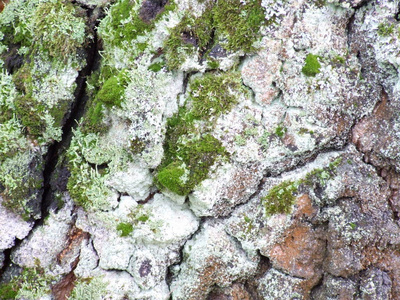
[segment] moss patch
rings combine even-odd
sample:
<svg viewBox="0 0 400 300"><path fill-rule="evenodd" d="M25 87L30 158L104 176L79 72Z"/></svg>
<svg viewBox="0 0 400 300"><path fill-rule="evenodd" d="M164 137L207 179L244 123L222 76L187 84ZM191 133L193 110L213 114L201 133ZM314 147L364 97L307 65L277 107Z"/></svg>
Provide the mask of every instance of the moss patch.
<svg viewBox="0 0 400 300"><path fill-rule="evenodd" d="M265 19L264 10L259 0L252 0L244 2L239 0L219 0L213 5L209 4L201 16L197 18L190 14L186 14L182 19L179 24L170 30L170 36L164 43L165 54L169 69L177 69L184 61L188 55L192 55L196 53L200 59L206 58L207 53L212 46L221 41L221 45L227 50L235 52L238 51L251 52L255 50L253 43L261 37L260 30L261 26L269 24Z"/></svg>
<svg viewBox="0 0 400 300"><path fill-rule="evenodd" d="M266 196L261 199L263 206L264 206L266 215L271 215L280 213L281 214L287 214L291 212L292 205L294 204L295 198L294 194L297 190L297 185L292 181L285 181L280 184L275 186L270 190Z"/></svg>
<svg viewBox="0 0 400 300"><path fill-rule="evenodd" d="M302 73L307 76L312 77L316 76L320 71L321 66L318 60L318 55L308 54L305 60L305 64L303 68L302 69Z"/></svg>
<svg viewBox="0 0 400 300"><path fill-rule="evenodd" d="M119 47L130 45L132 41L137 39L140 36L144 36L155 27L155 23L166 13L175 9L175 4L171 0L162 8L159 7L155 15L150 18L146 17L145 8L139 9L137 2L129 0L120 0L113 5L110 10L109 16L106 17L104 25L101 31L104 35L103 38L108 45ZM138 43L137 46L139 50L144 51L147 46L147 43ZM146 6L146 0L141 4Z"/></svg>
<svg viewBox="0 0 400 300"><path fill-rule="evenodd" d="M1 284L0 287L0 300L18 299L22 298L24 299L35 300L47 295L50 294L50 287L54 280L54 277L45 274L44 269L37 263L36 267L30 268L24 268L19 276L13 277L10 282Z"/></svg>
<svg viewBox="0 0 400 300"><path fill-rule="evenodd" d="M212 116L218 116L223 113L229 111L237 102L235 93L245 92L240 80L240 75L237 73L230 73L218 75L208 73L201 77L197 78L190 83L190 92L189 94L193 105L191 113L196 119L204 118L208 118Z"/></svg>
<svg viewBox="0 0 400 300"><path fill-rule="evenodd" d="M190 84L189 100L187 104L176 114L167 121L167 129L164 147L164 158L161 164L157 169L156 182L161 188L166 188L179 195L186 195L192 191L194 187L202 181L207 178L210 167L219 159L223 159L229 156L220 141L213 137L211 133L213 125L219 115L229 111L237 102L238 95L243 95L245 90L241 83L239 73L214 74L210 73L198 78L193 79Z"/></svg>
<svg viewBox="0 0 400 300"><path fill-rule="evenodd" d="M83 125L85 132L103 132L107 130L107 126L101 123L104 117L104 108L121 107L125 89L128 83L128 78L125 70L120 71L115 75L110 75L107 73L112 72L105 69L106 74L100 74L103 77L95 79L92 78L95 90L91 95L92 99L89 103L89 108L85 114L84 117ZM97 74L93 76L100 76ZM104 83L100 82L104 81Z"/></svg>
<svg viewBox="0 0 400 300"><path fill-rule="evenodd" d="M123 237L128 236L131 232L132 234L133 229L133 225L129 223L119 223L116 228L119 233L120 236Z"/></svg>

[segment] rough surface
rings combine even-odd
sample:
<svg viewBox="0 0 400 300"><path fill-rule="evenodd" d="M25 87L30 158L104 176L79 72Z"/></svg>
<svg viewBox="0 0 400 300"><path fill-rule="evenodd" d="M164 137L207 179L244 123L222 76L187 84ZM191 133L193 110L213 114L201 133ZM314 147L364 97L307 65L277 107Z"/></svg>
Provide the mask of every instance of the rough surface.
<svg viewBox="0 0 400 300"><path fill-rule="evenodd" d="M400 299L400 55L399 1L220 0L216 1L178 0L77 0L16 0L0 2L0 299L195 299L216 300L241 299Z"/></svg>

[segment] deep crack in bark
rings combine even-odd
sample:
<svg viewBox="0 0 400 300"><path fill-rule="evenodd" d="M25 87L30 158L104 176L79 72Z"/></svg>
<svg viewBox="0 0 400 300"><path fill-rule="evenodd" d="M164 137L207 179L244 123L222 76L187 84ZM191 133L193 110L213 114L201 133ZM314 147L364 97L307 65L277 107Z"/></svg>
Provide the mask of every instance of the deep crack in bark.
<svg viewBox="0 0 400 300"><path fill-rule="evenodd" d="M87 98L86 91L86 82L87 78L94 70L97 61L100 58L98 46L98 40L96 27L102 18L97 17L93 18L93 13L96 10L83 5L82 6L86 11L89 22L88 27L93 33L93 39L89 41L88 47L85 49L86 53L86 66L80 71L76 80L76 88L74 94L75 100L71 105L70 109L64 117L65 121L62 127L62 136L61 141L56 141L50 146L44 159L45 166L43 172L43 192L41 200L41 218L34 221L34 224L28 235L23 239L28 239L35 229L43 225L45 220L49 213L49 209L54 201L54 188L51 181L59 163L59 159L69 146L72 136L72 131L77 125L84 112ZM0 283L4 280L4 275L12 265L11 256L14 250L18 248L23 241L16 238L13 247L3 250L4 256L4 261L3 266L0 270Z"/></svg>

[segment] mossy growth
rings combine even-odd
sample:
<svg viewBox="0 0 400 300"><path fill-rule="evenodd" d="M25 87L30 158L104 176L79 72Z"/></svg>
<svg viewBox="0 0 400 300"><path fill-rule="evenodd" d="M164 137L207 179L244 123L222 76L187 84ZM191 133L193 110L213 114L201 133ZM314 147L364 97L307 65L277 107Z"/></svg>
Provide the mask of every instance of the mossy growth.
<svg viewBox="0 0 400 300"><path fill-rule="evenodd" d="M214 163L219 156L226 156L225 148L222 146L221 142L209 134L208 134L197 140L191 141L185 144L177 144L179 148L169 149L169 154L176 153L163 163L165 166L161 168L156 177L158 184L179 195L187 195L200 182L207 178L209 169Z"/></svg>
<svg viewBox="0 0 400 300"><path fill-rule="evenodd" d="M321 65L318 60L318 56L317 55L309 54L306 57L304 66L302 69L302 73L307 76L310 77L315 77L320 71Z"/></svg>
<svg viewBox="0 0 400 300"><path fill-rule="evenodd" d="M207 177L210 167L219 159L226 159L228 155L220 141L211 135L211 131L214 123L219 115L228 111L237 103L237 99L239 95L243 95L246 91L240 81L240 76L236 73L216 74L210 73L200 77L193 79L190 84L189 100L184 107L180 108L179 112L169 119L167 123L166 141L164 145L164 158L157 171L156 182L160 188L166 188L179 195L187 195L193 188ZM201 123L201 127L196 125Z"/></svg>
<svg viewBox="0 0 400 300"><path fill-rule="evenodd" d="M75 55L78 48L83 47L87 37L86 30L86 16L85 12L68 1L56 0L58 1L53 1L43 2L39 4L33 17L33 34L35 44L39 51L48 53L50 57L65 59L70 55Z"/></svg>
<svg viewBox="0 0 400 300"><path fill-rule="evenodd" d="M192 101L192 108L191 113L193 117L197 119L204 118L208 118L212 116L218 116L223 113L229 111L237 102L237 94L246 92L240 80L240 75L235 72L231 73L228 73L216 75L217 74L208 73L201 77L194 79L190 84L190 90L189 94Z"/></svg>
<svg viewBox="0 0 400 300"><path fill-rule="evenodd" d="M26 221L35 215L32 207L37 207L38 198L43 185L43 178L41 173L43 169L43 163L40 158L34 156L27 150L4 159L0 156L0 185L4 188L0 193L3 199L2 205L11 211L20 216Z"/></svg>
<svg viewBox="0 0 400 300"><path fill-rule="evenodd" d="M197 53L200 59L206 58L208 52L216 42L220 42L225 49L233 52L237 51L252 52L257 49L252 44L261 37L260 30L261 26L269 24L265 18L264 9L261 5L261 1L257 0L250 0L245 2L238 0L218 0L213 4L209 4L201 16L197 18L190 14L186 14L182 19L179 24L170 30L170 36L164 43L164 50L169 69L177 69L184 61L187 56Z"/></svg>
<svg viewBox="0 0 400 300"><path fill-rule="evenodd" d="M308 173L304 178L298 181L299 184L303 184L313 188L314 185L316 181L320 184L325 185L325 183L336 175L336 171L337 167L341 164L343 158L339 157L324 168L317 168Z"/></svg>
<svg viewBox="0 0 400 300"><path fill-rule="evenodd" d="M214 22L217 34L227 39L227 42L222 46L230 51L237 51L242 50L246 52L251 52L255 50L253 43L260 38L260 30L261 26L268 23L265 19L264 9L261 5L261 1L255 0L244 1L236 0L218 0L214 8Z"/></svg>
<svg viewBox="0 0 400 300"><path fill-rule="evenodd" d="M382 37L385 37L391 35L394 31L394 24L382 23L381 22L378 26L377 31L378 35Z"/></svg>
<svg viewBox="0 0 400 300"><path fill-rule="evenodd" d="M285 134L287 130L287 128L286 128L281 125L279 125L275 130L275 134L280 138L284 137Z"/></svg>
<svg viewBox="0 0 400 300"><path fill-rule="evenodd" d="M92 94L92 99L89 103L89 107L84 116L83 127L86 132L104 132L108 128L102 122L104 115L104 108L120 107L124 99L124 95L125 89L128 83L127 71L123 70L114 75L107 74L102 74L102 81L99 77L95 83L93 81L95 90ZM96 76L101 76L97 74ZM100 82L104 81L104 83Z"/></svg>
<svg viewBox="0 0 400 300"><path fill-rule="evenodd" d="M75 56L78 48L83 47L88 35L86 29L86 15L83 9L78 6L74 6L71 2L62 0L44 1L32 0L34 1L17 1L6 6L2 14L5 14L4 20L0 20L0 27L1 31L4 35L2 42L7 45L17 45L20 49L24 48L24 54L29 54L32 56L36 53L45 53L51 58L66 60L71 56Z"/></svg>
<svg viewBox="0 0 400 300"><path fill-rule="evenodd" d="M12 281L8 283L6 283L0 284L0 300L5 300L16 299L17 295L18 295L19 287L17 283L18 282Z"/></svg>
<svg viewBox="0 0 400 300"><path fill-rule="evenodd" d="M158 62L151 64L148 68L148 70L155 72L159 72L165 65L165 62L161 61L163 62Z"/></svg>
<svg viewBox="0 0 400 300"><path fill-rule="evenodd" d="M268 192L266 196L261 199L263 206L264 206L266 215L272 215L280 213L281 214L286 214L290 213L295 200L295 196L294 194L297 190L297 184L292 181L285 181L275 186Z"/></svg>
<svg viewBox="0 0 400 300"><path fill-rule="evenodd" d="M142 16L141 17L139 6L138 8L139 1L125 0L118 1L111 7L108 20L105 24L106 28L102 30L109 32L111 36L105 36L104 40L111 45L119 47L126 45L130 45L131 41L135 40L140 36L144 36L155 27L155 23L165 14L170 11L174 10L176 6L172 0L171 0L162 8L158 12L154 19L148 20ZM137 43L138 50L144 51L147 46L147 43Z"/></svg>
<svg viewBox="0 0 400 300"><path fill-rule="evenodd" d="M121 237L125 237L129 235L129 234L133 232L133 225L129 223L127 223L121 222L123 223L119 223L116 228L119 233L119 234Z"/></svg>
<svg viewBox="0 0 400 300"><path fill-rule="evenodd" d="M44 270L39 264L38 260L34 268L24 268L19 276L13 277L8 283L4 283L0 285L0 300L18 299L22 299L35 300L50 294L50 287L54 280L54 277L49 275L45 274Z"/></svg>

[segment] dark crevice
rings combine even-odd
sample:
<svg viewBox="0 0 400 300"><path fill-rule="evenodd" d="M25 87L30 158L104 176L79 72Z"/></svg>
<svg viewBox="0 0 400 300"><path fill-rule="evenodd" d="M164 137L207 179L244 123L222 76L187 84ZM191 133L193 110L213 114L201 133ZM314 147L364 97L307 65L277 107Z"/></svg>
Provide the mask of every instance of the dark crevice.
<svg viewBox="0 0 400 300"><path fill-rule="evenodd" d="M86 60L86 66L80 71L76 80L76 88L74 94L75 100L71 105L70 110L64 117L64 123L62 127L62 137L60 141L57 141L48 147L47 155L44 158L43 181L43 193L41 199L41 218L35 221L29 235L25 239L38 227L42 226L49 213L49 209L55 201L54 192L59 189L58 182L52 182L56 171L58 176L62 175L62 178L68 178L68 170L61 168L57 170L57 166L59 159L68 147L72 137L72 130L77 127L77 123L82 116L86 104L87 96L85 91L86 87L86 79L94 70L100 57L98 47L98 42L96 28L100 20L99 17L101 14L98 9L93 9L88 7L82 6L86 11L89 22L89 29L93 35L93 39L89 43L85 50ZM15 239L14 246L3 251L4 255L4 262L3 267L0 271L0 282L5 279L3 275L8 272L12 265L11 256L14 250L20 246L22 240Z"/></svg>
<svg viewBox="0 0 400 300"><path fill-rule="evenodd" d="M79 120L82 116L87 101L86 88L86 79L91 74L96 63L96 59L98 55L98 42L95 25L95 22L91 22L90 27L93 33L93 38L90 42L86 51L86 66L80 71L76 80L75 101L71 104L70 112L66 115L64 124L62 128L62 139L58 142L54 142L49 148L45 160L45 166L43 174L44 178L44 188L42 204L42 220L45 218L48 213L48 209L53 201L52 193L53 189L51 185L51 180L59 159L68 147L72 137L72 130L76 127ZM94 9L87 9L87 15L89 20L91 19ZM39 221L36 225L41 225L42 221Z"/></svg>
<svg viewBox="0 0 400 300"><path fill-rule="evenodd" d="M348 49L351 49L352 39L352 35L354 28L355 18L356 12L354 11L350 18L349 17L348 22L346 26L347 39L347 43Z"/></svg>
<svg viewBox="0 0 400 300"><path fill-rule="evenodd" d="M200 233L203 228L203 224L206 222L207 218L202 217L204 218L200 218L199 225L196 231L189 236L179 249L179 259L176 263L172 264L167 268L166 281L167 285L170 286L174 277L174 273L172 270L172 268L179 265L184 262L184 258L183 251L185 246L187 242L193 239L196 235Z"/></svg>
<svg viewBox="0 0 400 300"><path fill-rule="evenodd" d="M198 72L193 71L191 72L185 73L184 75L183 84L183 88L182 95L185 95L189 84L190 78L192 76Z"/></svg>

